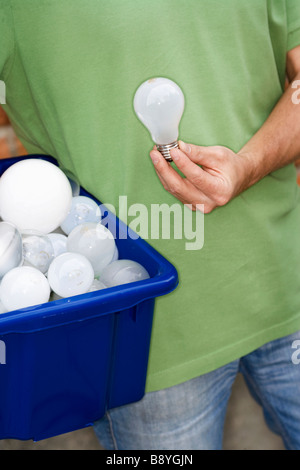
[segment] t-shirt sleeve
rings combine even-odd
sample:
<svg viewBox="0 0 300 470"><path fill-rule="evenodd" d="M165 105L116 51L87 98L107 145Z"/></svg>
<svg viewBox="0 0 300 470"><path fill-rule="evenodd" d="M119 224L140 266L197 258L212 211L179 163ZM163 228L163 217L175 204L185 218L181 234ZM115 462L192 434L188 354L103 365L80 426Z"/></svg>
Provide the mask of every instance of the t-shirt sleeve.
<svg viewBox="0 0 300 470"><path fill-rule="evenodd" d="M288 51L300 45L300 0L286 0L287 22L288 33L287 46Z"/></svg>
<svg viewBox="0 0 300 470"><path fill-rule="evenodd" d="M13 31L12 16L10 4L10 0L0 0L0 79L5 81L5 78L9 72L13 54Z"/></svg>

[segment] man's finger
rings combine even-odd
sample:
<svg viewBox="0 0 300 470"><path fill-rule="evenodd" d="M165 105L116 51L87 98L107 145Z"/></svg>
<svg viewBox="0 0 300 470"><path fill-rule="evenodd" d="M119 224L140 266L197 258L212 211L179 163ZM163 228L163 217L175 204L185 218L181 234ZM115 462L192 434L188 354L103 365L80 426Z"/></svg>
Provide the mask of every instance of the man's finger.
<svg viewBox="0 0 300 470"><path fill-rule="evenodd" d="M195 203L202 203L207 201L207 198L201 190L197 188L191 183L187 179L183 179L177 172L164 158L158 151L153 150L149 153L154 164L154 167L159 178L165 189L173 195L180 200L185 203L189 201L195 201ZM190 163L194 166L196 165Z"/></svg>
<svg viewBox="0 0 300 470"><path fill-rule="evenodd" d="M178 149L171 150L171 154L173 161L177 167L195 187L203 192L209 196L215 191L216 185L216 178L196 164L182 151Z"/></svg>
<svg viewBox="0 0 300 470"><path fill-rule="evenodd" d="M190 160L199 165L203 165L204 166L209 167L214 164L216 158L221 152L222 147L210 146L207 147L184 143L183 141L179 141L179 147L190 159ZM224 152L224 147L223 150Z"/></svg>
<svg viewBox="0 0 300 470"><path fill-rule="evenodd" d="M165 159L159 151L155 150L150 151L150 156L154 165L155 170L162 184L166 190L174 194L177 192L181 192L184 181L180 176Z"/></svg>

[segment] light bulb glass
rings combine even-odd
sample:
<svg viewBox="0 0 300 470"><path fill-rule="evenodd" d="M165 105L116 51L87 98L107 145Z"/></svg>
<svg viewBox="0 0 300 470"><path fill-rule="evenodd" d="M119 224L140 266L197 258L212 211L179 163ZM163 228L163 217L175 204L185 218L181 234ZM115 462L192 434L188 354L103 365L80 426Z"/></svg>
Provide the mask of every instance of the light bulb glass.
<svg viewBox="0 0 300 470"><path fill-rule="evenodd" d="M56 257L63 253L67 252L67 236L63 234L53 232L47 235L48 238L51 242L53 247L54 253L54 257Z"/></svg>
<svg viewBox="0 0 300 470"><path fill-rule="evenodd" d="M113 262L104 268L100 280L104 285L108 287L112 287L120 285L139 281L147 279L150 277L147 271L141 264L129 259L121 259Z"/></svg>
<svg viewBox="0 0 300 470"><path fill-rule="evenodd" d="M29 159L21 160L9 167L2 175L0 179L0 211L2 219L15 225L20 231L27 230L35 230L46 234L55 230L63 221L66 217L71 206L72 198L72 191L69 181L63 172L52 163L37 158Z"/></svg>
<svg viewBox="0 0 300 470"><path fill-rule="evenodd" d="M134 99L134 109L137 116L144 125L150 132L153 142L157 144L158 148L164 156L170 156L167 151L165 155L163 151L168 149L166 147L172 148L178 146L177 141L179 133L179 125L184 109L184 96L182 91L178 85L167 78L160 77L150 79L144 82L136 91Z"/></svg>
<svg viewBox="0 0 300 470"><path fill-rule="evenodd" d="M45 276L37 268L26 266L13 268L4 276L0 286L0 300L3 306L6 311L12 311L17 309L29 307L48 302L50 295L50 286Z"/></svg>
<svg viewBox="0 0 300 470"><path fill-rule="evenodd" d="M39 270L44 274L46 274L50 265L54 258L54 249L51 241L48 236L35 231L26 230L22 232L23 255L24 259L24 265L30 266L34 267Z"/></svg>
<svg viewBox="0 0 300 470"><path fill-rule="evenodd" d="M77 196L72 198L71 207L68 214L66 218L61 224L61 228L68 236L73 229L78 225L85 223L90 222L96 223L101 222L101 210L98 204L92 199L88 197L84 196Z"/></svg>
<svg viewBox="0 0 300 470"><path fill-rule="evenodd" d="M78 253L65 252L54 259L49 268L48 275L48 279L51 289L59 296L63 298L84 294L89 291L94 279L94 272L91 264L88 259Z"/></svg>
<svg viewBox="0 0 300 470"><path fill-rule="evenodd" d="M77 226L72 230L68 237L67 246L68 251L81 254L87 258L91 263L95 273L95 277L101 275L103 269L110 263L111 263L115 253L115 241L112 233L104 226L98 223L85 223Z"/></svg>

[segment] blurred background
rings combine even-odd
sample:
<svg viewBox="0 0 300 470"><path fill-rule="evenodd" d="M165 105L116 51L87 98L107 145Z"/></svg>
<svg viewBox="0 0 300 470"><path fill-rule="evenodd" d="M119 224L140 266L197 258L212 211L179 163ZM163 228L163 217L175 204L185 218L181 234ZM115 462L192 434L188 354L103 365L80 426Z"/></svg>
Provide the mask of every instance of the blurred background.
<svg viewBox="0 0 300 470"><path fill-rule="evenodd" d="M0 105L0 158L7 158L13 156L19 156L24 155L27 153L25 149L17 138L14 132L4 111Z"/></svg>
<svg viewBox="0 0 300 470"><path fill-rule="evenodd" d="M225 427L224 438L224 450L284 450L281 439L269 431L265 423L261 409L252 398L248 391L242 376L238 375L237 379L233 387L232 395L229 403ZM95 436L92 428L88 428L80 430L35 443L31 441L21 441L10 439L0 440L0 450L102 450ZM5 158L16 156L26 155L26 151L16 136L3 109L0 106L0 158ZM296 165L298 172L298 183L300 186L300 160Z"/></svg>

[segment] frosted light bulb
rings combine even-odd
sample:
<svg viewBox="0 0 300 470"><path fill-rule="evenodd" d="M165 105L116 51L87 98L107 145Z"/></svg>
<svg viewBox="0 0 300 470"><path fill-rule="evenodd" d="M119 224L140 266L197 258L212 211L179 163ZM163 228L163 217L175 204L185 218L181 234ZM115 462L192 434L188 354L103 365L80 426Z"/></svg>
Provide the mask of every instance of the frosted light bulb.
<svg viewBox="0 0 300 470"><path fill-rule="evenodd" d="M32 306L48 302L50 295L50 286L45 276L40 271L35 268L27 266L20 267L17 267L11 270L4 276L0 286L0 300L6 310L9 311Z"/></svg>
<svg viewBox="0 0 300 470"><path fill-rule="evenodd" d="M134 261L126 259L122 259L113 262L104 268L100 280L105 286L110 287L139 281L147 279L150 277L147 271L141 264Z"/></svg>
<svg viewBox="0 0 300 470"><path fill-rule="evenodd" d="M48 279L51 289L59 296L64 298L83 294L88 292L94 280L94 272L91 264L87 258L77 253L66 252L60 255L53 260L48 271Z"/></svg>
<svg viewBox="0 0 300 470"><path fill-rule="evenodd" d="M72 190L68 179L62 171L53 164L41 159L31 159L29 158L18 162L10 166L3 174L0 179L0 213L3 220L14 224L21 231L29 229L38 231L46 234L53 231L61 224L68 214L71 205L72 197Z"/></svg>
<svg viewBox="0 0 300 470"><path fill-rule="evenodd" d="M115 241L112 233L104 226L98 223L84 223L86 224L81 224L75 227L69 235L67 242L67 247L68 251L81 254L87 258L91 263L95 273L95 277L97 277L101 274L104 267L111 263L115 253Z"/></svg>
<svg viewBox="0 0 300 470"><path fill-rule="evenodd" d="M170 150L173 148L178 148L178 129L184 108L184 96L178 85L172 81L166 78L154 78L148 80L141 85L135 93L134 102L134 110L140 120L150 132L152 139L157 146L157 148L162 154L167 161L172 161Z"/></svg>
<svg viewBox="0 0 300 470"><path fill-rule="evenodd" d="M90 222L96 223L101 222L101 210L97 203L92 199L88 197L84 196L77 196L72 198L71 208L66 218L61 224L61 228L68 236L73 229L78 225L85 223Z"/></svg>

